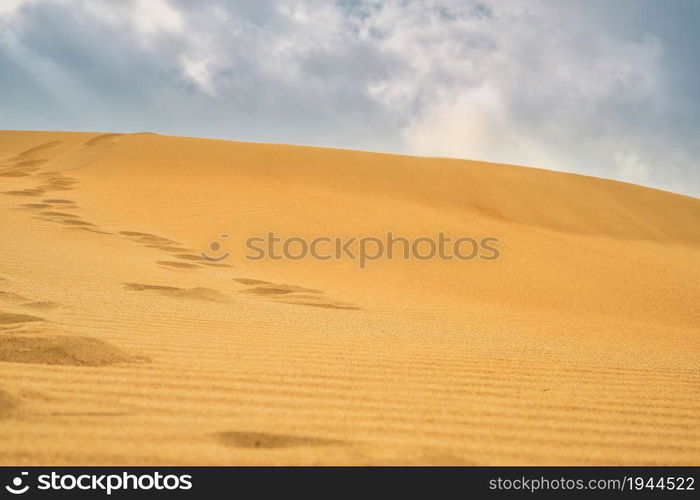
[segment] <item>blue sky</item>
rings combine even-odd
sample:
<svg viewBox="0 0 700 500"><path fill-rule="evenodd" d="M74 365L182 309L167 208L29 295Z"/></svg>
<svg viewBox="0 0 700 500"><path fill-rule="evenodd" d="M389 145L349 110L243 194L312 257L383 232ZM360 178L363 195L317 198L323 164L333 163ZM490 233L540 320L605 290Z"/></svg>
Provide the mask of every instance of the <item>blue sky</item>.
<svg viewBox="0 0 700 500"><path fill-rule="evenodd" d="M3 0L0 4L0 128L105 131L151 131L167 134L302 144L499 161L612 178L700 197L700 2L693 0L544 1L486 0L305 1L223 0Z"/></svg>

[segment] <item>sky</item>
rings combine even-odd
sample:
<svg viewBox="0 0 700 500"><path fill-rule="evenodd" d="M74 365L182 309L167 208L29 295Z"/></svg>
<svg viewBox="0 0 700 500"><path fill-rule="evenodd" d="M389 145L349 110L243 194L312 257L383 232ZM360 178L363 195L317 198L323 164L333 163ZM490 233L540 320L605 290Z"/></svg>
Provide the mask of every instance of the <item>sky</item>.
<svg viewBox="0 0 700 500"><path fill-rule="evenodd" d="M357 0L0 0L0 129L141 132L262 142L288 143L503 162L604 177L700 197L700 0L395 0L379 1Z"/></svg>

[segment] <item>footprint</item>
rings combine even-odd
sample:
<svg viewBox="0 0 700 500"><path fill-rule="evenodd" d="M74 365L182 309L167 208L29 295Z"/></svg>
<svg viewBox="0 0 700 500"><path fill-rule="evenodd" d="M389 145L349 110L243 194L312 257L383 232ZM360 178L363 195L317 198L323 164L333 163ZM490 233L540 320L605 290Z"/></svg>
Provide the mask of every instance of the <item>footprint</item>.
<svg viewBox="0 0 700 500"><path fill-rule="evenodd" d="M4 191L3 194L14 196L38 196L46 192L42 189L25 189L23 190Z"/></svg>
<svg viewBox="0 0 700 500"><path fill-rule="evenodd" d="M310 447L347 445L348 442L340 440L334 440L314 437L277 434L257 432L242 432L233 431L215 434L214 437L224 445L239 448L262 449L273 449L299 447Z"/></svg>
<svg viewBox="0 0 700 500"><path fill-rule="evenodd" d="M22 307L38 310L49 310L54 309L60 307L61 304L55 302L47 301L38 301L36 302L31 302L23 304L22 303Z"/></svg>
<svg viewBox="0 0 700 500"><path fill-rule="evenodd" d="M314 301L319 299L318 295L314 294L302 293L296 293L292 296L295 300L300 299L310 300Z"/></svg>
<svg viewBox="0 0 700 500"><path fill-rule="evenodd" d="M148 233L137 232L131 231L123 231L119 233L121 234L136 239L140 242L144 243L157 244L175 244L178 243L172 240Z"/></svg>
<svg viewBox="0 0 700 500"><path fill-rule="evenodd" d="M201 257L191 253L186 253L192 251L182 247L179 242L150 233L131 231L122 231L118 234L128 237L134 241L142 244L149 248L153 248L170 253L172 257L182 260L187 260L204 264L209 264ZM192 269L200 267L196 264L183 262L162 260L155 263L164 266L181 269Z"/></svg>
<svg viewBox="0 0 700 500"><path fill-rule="evenodd" d="M133 414L133 412L53 412L48 415L55 417L123 417L128 416Z"/></svg>
<svg viewBox="0 0 700 500"><path fill-rule="evenodd" d="M12 336L10 337L0 337L0 361L4 362L36 364L80 366L107 366L124 362L147 361L147 358L131 356L120 349L99 339L88 337L56 336Z"/></svg>
<svg viewBox="0 0 700 500"><path fill-rule="evenodd" d="M190 264L181 262L163 261L157 261L157 264L163 265L165 266L184 269L189 268L197 268L200 267L194 264Z"/></svg>
<svg viewBox="0 0 700 500"><path fill-rule="evenodd" d="M49 161L44 158L35 158L41 152L60 143L59 141L38 146L26 151L6 160L0 164L0 177L12 177L17 178L30 176ZM16 195L20 196L27 195L27 190L22 191L16 191L6 192L6 194Z"/></svg>
<svg viewBox="0 0 700 500"><path fill-rule="evenodd" d="M301 287L296 285L278 284L271 283L268 285L242 291L245 293L252 293L262 295L266 295L271 294L271 295L295 293L300 293L323 294L320 290Z"/></svg>
<svg viewBox="0 0 700 500"><path fill-rule="evenodd" d="M259 284L272 285L270 282L253 279L243 278L234 278L234 281L247 285L255 285Z"/></svg>
<svg viewBox="0 0 700 500"><path fill-rule="evenodd" d="M154 244L145 245L150 248L154 248L166 252L185 252L188 250L183 248L173 246Z"/></svg>
<svg viewBox="0 0 700 500"><path fill-rule="evenodd" d="M203 287L198 287L187 289L169 286L153 285L134 283L126 283L125 287L130 290L135 291L153 291L165 296L177 298L215 302L229 302L230 300L228 296L216 290Z"/></svg>
<svg viewBox="0 0 700 500"><path fill-rule="evenodd" d="M130 290L139 291L153 290L158 291L172 291L185 290L182 288L174 287L170 286L152 285L143 284L135 283L126 283L126 288Z"/></svg>
<svg viewBox="0 0 700 500"><path fill-rule="evenodd" d="M27 177L31 175L28 170L14 169L2 169L4 170L0 170L0 177Z"/></svg>
<svg viewBox="0 0 700 500"><path fill-rule="evenodd" d="M75 204L75 202L71 200L63 199L44 199L46 200L41 200L45 203L50 204L71 204L71 205Z"/></svg>
<svg viewBox="0 0 700 500"><path fill-rule="evenodd" d="M26 177L30 176L39 169L41 165L42 165L48 162L45 160L26 160L15 163L0 165L0 176L5 177Z"/></svg>
<svg viewBox="0 0 700 500"><path fill-rule="evenodd" d="M3 418L9 415L18 405L18 401L8 393L5 391L0 389L0 418Z"/></svg>
<svg viewBox="0 0 700 500"><path fill-rule="evenodd" d="M5 313L0 313L0 325L9 325L23 323L44 321L43 319L35 316L27 315L23 314Z"/></svg>
<svg viewBox="0 0 700 500"><path fill-rule="evenodd" d="M64 191L71 190L75 189L74 185L78 183L78 180L74 178L63 176L62 174L58 174L53 176L48 179L41 185L39 187L43 192L50 191Z"/></svg>
<svg viewBox="0 0 700 500"><path fill-rule="evenodd" d="M14 167L17 168L27 170L34 170L38 169L42 165L48 163L48 160L42 159L30 159L28 160L24 160L14 164Z"/></svg>
<svg viewBox="0 0 700 500"><path fill-rule="evenodd" d="M17 293L0 290L0 300L7 302L15 302L13 303L25 301L29 299ZM0 317L1 317L3 313L0 313Z"/></svg>
<svg viewBox="0 0 700 500"><path fill-rule="evenodd" d="M92 227L86 226L69 226L70 229L85 231L93 233L106 235L113 234L111 232L96 229Z"/></svg>
<svg viewBox="0 0 700 500"><path fill-rule="evenodd" d="M65 225L75 229L80 229L102 234L111 234L111 233L97 229L97 225L83 220L77 215L68 213L51 211L47 211L39 213L37 219L49 221ZM34 206L50 207L50 205L37 204ZM30 206L33 204L27 204L23 206Z"/></svg>
<svg viewBox="0 0 700 500"><path fill-rule="evenodd" d="M28 204L24 204L20 205L22 207L28 209L37 209L50 208L50 205L41 203L37 203L31 204L32 203Z"/></svg>
<svg viewBox="0 0 700 500"><path fill-rule="evenodd" d="M172 256L179 259L181 259L195 261L203 261L204 259L200 256L192 254L176 254Z"/></svg>
<svg viewBox="0 0 700 500"><path fill-rule="evenodd" d="M22 307L38 310L48 310L60 307L60 303L48 301L36 301L16 293L0 290L0 300L10 303L18 304ZM0 312L0 325L15 325L43 321L43 318L29 315L10 313L6 313Z"/></svg>
<svg viewBox="0 0 700 500"><path fill-rule="evenodd" d="M62 223L60 224L79 226L84 226L97 227L93 224L85 221L72 219L65 219L58 222Z"/></svg>
<svg viewBox="0 0 700 500"><path fill-rule="evenodd" d="M345 310L360 310L360 308L356 306L349 304L326 302L298 301L278 301L280 302L289 304L315 307L332 309Z"/></svg>
<svg viewBox="0 0 700 500"><path fill-rule="evenodd" d="M253 288L242 290L239 293L267 296L279 303L342 310L359 310L360 308L352 304L327 299L324 295L324 291L294 285L284 284L276 284L253 279L243 278L234 278L234 281L247 285L260 285Z"/></svg>
<svg viewBox="0 0 700 500"><path fill-rule="evenodd" d="M283 289L289 290L296 293L322 294L324 293L323 291L316 289L307 288L295 285L281 284L276 286Z"/></svg>
<svg viewBox="0 0 700 500"><path fill-rule="evenodd" d="M53 212L49 211L47 212L42 212L38 215L41 215L53 217L62 217L79 218L79 216L71 214L59 212ZM43 205L43 207L48 207L48 205Z"/></svg>
<svg viewBox="0 0 700 500"><path fill-rule="evenodd" d="M258 288L248 289L241 292L244 293L249 293L261 295L276 295L294 293L290 290L281 288L267 287L256 287Z"/></svg>

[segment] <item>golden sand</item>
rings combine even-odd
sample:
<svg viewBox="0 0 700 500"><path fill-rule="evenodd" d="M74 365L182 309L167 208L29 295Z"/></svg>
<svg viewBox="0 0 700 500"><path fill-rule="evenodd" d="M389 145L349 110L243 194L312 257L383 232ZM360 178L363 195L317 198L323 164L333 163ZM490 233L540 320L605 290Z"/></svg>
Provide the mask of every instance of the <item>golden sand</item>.
<svg viewBox="0 0 700 500"><path fill-rule="evenodd" d="M0 464L700 464L700 200L619 182L514 166L325 149L144 135L4 131L0 141ZM361 271L353 261L246 261L241 241L269 230L283 235L348 237L392 233L414 237L439 233L499 237L501 256L497 261L378 260ZM223 233L230 235L223 248L234 254L219 266L203 261L198 255Z"/></svg>

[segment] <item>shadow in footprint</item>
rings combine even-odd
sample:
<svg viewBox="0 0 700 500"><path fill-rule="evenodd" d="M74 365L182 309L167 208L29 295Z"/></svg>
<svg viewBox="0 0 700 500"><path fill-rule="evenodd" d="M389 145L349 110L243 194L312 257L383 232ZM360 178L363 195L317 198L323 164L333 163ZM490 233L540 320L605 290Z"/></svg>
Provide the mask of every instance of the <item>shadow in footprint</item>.
<svg viewBox="0 0 700 500"><path fill-rule="evenodd" d="M22 307L38 310L49 310L54 309L60 307L61 304L55 302L47 301L37 301L35 302L31 302L23 304L22 303Z"/></svg>
<svg viewBox="0 0 700 500"><path fill-rule="evenodd" d="M260 280L244 278L234 278L234 282L235 281L242 284L249 285L272 285L272 283L270 282Z"/></svg>
<svg viewBox="0 0 700 500"><path fill-rule="evenodd" d="M331 300L325 297L324 292L320 290L307 288L295 285L283 284L276 284L253 279L241 278L234 278L235 281L247 285L259 285L252 288L242 290L238 293L265 296L279 303L283 303L287 304L339 310L359 310L360 308L352 304Z"/></svg>
<svg viewBox="0 0 700 500"><path fill-rule="evenodd" d="M177 298L215 302L229 302L230 300L228 296L216 290L203 287L198 287L187 289L169 286L153 285L134 283L125 283L126 289L134 291L152 291L165 296Z"/></svg>
<svg viewBox="0 0 700 500"><path fill-rule="evenodd" d="M18 401L8 393L6 391L0 390L0 418L8 416L18 405Z"/></svg>
<svg viewBox="0 0 700 500"><path fill-rule="evenodd" d="M72 219L65 219L60 221L60 223L66 225L82 226L97 227L93 224L85 221Z"/></svg>
<svg viewBox="0 0 700 500"><path fill-rule="evenodd" d="M141 243L148 244L162 244L167 245L178 244L175 241L155 235L148 233L137 232L131 231L123 231L119 234L132 238Z"/></svg>
<svg viewBox="0 0 700 500"><path fill-rule="evenodd" d="M179 259L194 261L204 261L204 259L200 256L192 254L176 254L172 256Z"/></svg>
<svg viewBox="0 0 700 500"><path fill-rule="evenodd" d="M51 211L40 212L35 218L41 220L53 222L67 226L71 229L78 229L95 233L104 234L112 234L108 232L100 230L96 224L82 220L80 216L68 213Z"/></svg>
<svg viewBox="0 0 700 500"><path fill-rule="evenodd" d="M281 288L269 287L258 287L253 289L243 290L242 293L247 293L259 295L277 295L293 293L291 290Z"/></svg>
<svg viewBox="0 0 700 500"><path fill-rule="evenodd" d="M50 208L50 205L41 203L33 204L29 203L31 204L25 204L19 205L23 208L28 209L39 209Z"/></svg>
<svg viewBox="0 0 700 500"><path fill-rule="evenodd" d="M58 142L41 145L19 154L0 163L0 177L26 177L30 176L39 169L43 165L49 161L44 158L35 157L44 150L59 144Z"/></svg>
<svg viewBox="0 0 700 500"><path fill-rule="evenodd" d="M7 195L16 196L38 196L46 192L42 189L26 189L22 190L4 191L3 193Z"/></svg>
<svg viewBox="0 0 700 500"><path fill-rule="evenodd" d="M69 225L68 228L70 229L83 231L98 234L108 235L111 234L110 232L97 229L94 227L78 225Z"/></svg>
<svg viewBox="0 0 700 500"><path fill-rule="evenodd" d="M133 283L126 283L125 286L127 289L135 291L178 291L185 290L182 288L174 287L170 286L152 285Z"/></svg>
<svg viewBox="0 0 700 500"><path fill-rule="evenodd" d="M278 301L280 302L288 304L314 307L331 309L344 310L360 310L360 308L356 306L349 304L326 302L300 301Z"/></svg>
<svg viewBox="0 0 700 500"><path fill-rule="evenodd" d="M11 337L0 337L0 361L18 363L81 366L106 366L126 362L147 361L147 358L131 356L120 349L99 339L88 337L58 336L13 336Z"/></svg>
<svg viewBox="0 0 700 500"><path fill-rule="evenodd" d="M5 313L0 313L0 325L8 325L22 323L35 322L44 321L43 319L35 316L27 315L23 314Z"/></svg>
<svg viewBox="0 0 700 500"><path fill-rule="evenodd" d="M39 215L47 216L52 217L65 217L78 219L80 217L79 216L72 214L60 212L56 212L49 211L45 212L41 212Z"/></svg>
<svg viewBox="0 0 700 500"><path fill-rule="evenodd" d="M49 204L68 205L74 205L75 203L74 201L65 199L44 199L46 200L41 200L45 203Z"/></svg>
<svg viewBox="0 0 700 500"><path fill-rule="evenodd" d="M66 191L75 189L75 185L79 180L59 174L51 177L46 180L39 188L42 192L51 191Z"/></svg>
<svg viewBox="0 0 700 500"><path fill-rule="evenodd" d="M21 177L27 177L31 175L29 172L23 170L13 169L7 170L9 169L3 169L5 170L0 170L0 177L12 177L16 178Z"/></svg>
<svg viewBox="0 0 700 500"><path fill-rule="evenodd" d="M188 250L186 249L174 246L165 245L153 244L147 244L146 246L150 248L154 248L166 252L185 252Z"/></svg>
<svg viewBox="0 0 700 500"><path fill-rule="evenodd" d="M48 160L42 159L30 159L26 160L20 161L14 164L15 168L25 169L32 170L32 171L44 164L48 163Z"/></svg>
<svg viewBox="0 0 700 500"><path fill-rule="evenodd" d="M269 285L256 287L251 289L244 290L243 293L251 293L261 295L275 295L295 293L318 294L324 294L321 290L307 288L294 285L269 283Z"/></svg>
<svg viewBox="0 0 700 500"><path fill-rule="evenodd" d="M335 446L348 445L347 441L329 439L305 436L277 434L257 432L242 432L232 431L215 434L215 438L221 443L227 446L239 448L262 449L273 449L299 447L308 447Z"/></svg>
<svg viewBox="0 0 700 500"><path fill-rule="evenodd" d="M195 264L191 264L182 262L164 261L157 261L157 264L159 264L164 266L183 269L187 269L198 268L199 266Z"/></svg>
<svg viewBox="0 0 700 500"><path fill-rule="evenodd" d="M132 412L53 412L48 415L55 417L122 417L132 415Z"/></svg>

